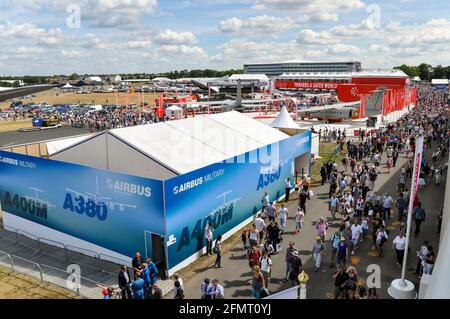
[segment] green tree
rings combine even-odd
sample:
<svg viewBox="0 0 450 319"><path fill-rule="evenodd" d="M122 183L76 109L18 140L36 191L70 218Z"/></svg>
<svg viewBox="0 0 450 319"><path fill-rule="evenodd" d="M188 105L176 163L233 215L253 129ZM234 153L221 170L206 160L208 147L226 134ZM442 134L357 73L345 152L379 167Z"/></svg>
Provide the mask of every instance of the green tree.
<svg viewBox="0 0 450 319"><path fill-rule="evenodd" d="M432 69L431 65L423 63L418 66L419 74L419 78L420 76L421 80L430 81L431 77L431 69Z"/></svg>

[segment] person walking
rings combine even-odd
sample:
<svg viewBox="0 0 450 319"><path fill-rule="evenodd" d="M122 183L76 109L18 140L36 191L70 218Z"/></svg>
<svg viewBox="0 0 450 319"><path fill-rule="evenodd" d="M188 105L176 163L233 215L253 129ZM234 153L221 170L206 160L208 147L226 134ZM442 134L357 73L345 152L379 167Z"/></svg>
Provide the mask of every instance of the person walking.
<svg viewBox="0 0 450 319"><path fill-rule="evenodd" d="M264 252L261 258L260 259L260 268L262 275L263 273L265 287L268 288L271 276L272 270L272 264L273 264L271 259L269 256L267 251L264 251Z"/></svg>
<svg viewBox="0 0 450 319"><path fill-rule="evenodd" d="M264 234L266 227L265 221L263 219L260 214L258 214L254 221L254 223L259 234L258 233L259 240L259 244L261 244L264 238Z"/></svg>
<svg viewBox="0 0 450 319"><path fill-rule="evenodd" d="M383 219L386 220L386 218L390 219L391 217L391 208L393 204L393 199L390 195L389 193L386 193L382 201L383 201L382 205L383 211Z"/></svg>
<svg viewBox="0 0 450 319"><path fill-rule="evenodd" d="M300 231L303 226L304 220L304 216L305 216L303 212L299 206L297 209L297 214L296 212L295 219L296 227L295 234L297 235Z"/></svg>
<svg viewBox="0 0 450 319"><path fill-rule="evenodd" d="M315 265L315 272L318 272L320 267L322 258L325 253L325 245L322 241L322 238L319 236L316 237L316 241L313 245L312 252Z"/></svg>
<svg viewBox="0 0 450 319"><path fill-rule="evenodd" d="M250 247L254 247L258 246L258 243L259 233L256 227L256 224L253 224L249 234L249 241Z"/></svg>
<svg viewBox="0 0 450 319"><path fill-rule="evenodd" d="M425 221L426 213L422 206L420 202L418 202L417 206L414 212L415 224L416 224L415 233L414 233L416 238L420 232L420 228L421 224Z"/></svg>
<svg viewBox="0 0 450 319"><path fill-rule="evenodd" d="M261 256L261 253L257 246L253 246L251 250L249 252L247 256L249 261L249 267L252 268L257 265L259 265L259 260Z"/></svg>
<svg viewBox="0 0 450 319"><path fill-rule="evenodd" d="M330 239L331 245L331 254L330 258L331 262L330 264L330 268L334 268L335 264L335 261L342 234L341 233L339 230L337 230Z"/></svg>
<svg viewBox="0 0 450 319"><path fill-rule="evenodd" d="M299 284L298 277L299 275L302 271L302 262L299 256L299 254L297 250L296 250L292 252L292 258L290 264L289 278L291 281L293 286L297 285Z"/></svg>
<svg viewBox="0 0 450 319"><path fill-rule="evenodd" d="M346 295L346 299L353 299L356 290L358 285L358 278L356 269L352 266L349 266L346 272L348 276L345 285Z"/></svg>
<svg viewBox="0 0 450 319"><path fill-rule="evenodd" d="M345 296L345 286L348 279L348 275L344 266L338 266L337 270L333 273L333 279L335 280L334 287L335 285L334 295L334 299L341 299L341 296Z"/></svg>
<svg viewBox="0 0 450 319"><path fill-rule="evenodd" d="M222 243L222 236L220 235L219 234L215 242L214 248L214 252L216 255L216 260L214 266L216 268L222 268L221 265L221 261Z"/></svg>
<svg viewBox="0 0 450 319"><path fill-rule="evenodd" d="M301 208L305 215L306 215L307 211L306 210L306 201L310 198L309 196L309 192L304 189L301 189L299 195L299 200L298 198L299 204L298 206Z"/></svg>
<svg viewBox="0 0 450 319"><path fill-rule="evenodd" d="M290 271L293 258L293 253L297 251L297 250L294 245L294 242L290 241L285 255L285 262L286 266L285 277L283 280L283 282L288 282L289 278L289 273Z"/></svg>
<svg viewBox="0 0 450 319"><path fill-rule="evenodd" d="M425 258L424 263L424 274L431 275L434 267L435 261L435 255L433 247L430 245L428 245L427 248L428 252Z"/></svg>
<svg viewBox="0 0 450 319"><path fill-rule="evenodd" d="M204 236L206 240L206 245L207 255L210 256L212 255L213 234L213 224L211 223L209 223L206 227L205 229Z"/></svg>
<svg viewBox="0 0 450 319"><path fill-rule="evenodd" d="M286 227L286 223L288 216L288 208L283 204L281 204L281 206L278 212L279 220L280 218L281 233L284 233Z"/></svg>
<svg viewBox="0 0 450 319"><path fill-rule="evenodd" d="M381 225L378 229L376 233L376 245L378 252L378 256L382 257L384 256L384 252L383 247L388 238L388 236L383 225Z"/></svg>
<svg viewBox="0 0 450 319"><path fill-rule="evenodd" d="M336 219L335 218L336 213L339 202L338 198L335 197L337 196L333 193L331 196L331 198L329 200L329 210L331 214L332 220Z"/></svg>
<svg viewBox="0 0 450 319"><path fill-rule="evenodd" d="M359 243L361 239L363 234L363 230L361 225L359 219L355 219L355 221L353 225L352 225L350 229L351 233L351 244L352 248L351 255L354 255L355 253L359 248Z"/></svg>
<svg viewBox="0 0 450 319"><path fill-rule="evenodd" d="M399 197L396 202L396 206L398 214L398 216L397 220L400 222L402 222L404 213L406 208L406 201L403 196L403 193L400 193Z"/></svg>
<svg viewBox="0 0 450 319"><path fill-rule="evenodd" d="M324 217L320 217L320 218L316 224L315 229L316 227L316 232L318 237L319 235L322 239L322 241L324 241L326 237L326 234L329 228L329 226Z"/></svg>
<svg viewBox="0 0 450 319"><path fill-rule="evenodd" d="M393 250L394 248L396 252L397 264L400 268L401 267L403 263L403 259L405 251L406 242L406 238L403 232L400 232L398 236L397 235L393 241Z"/></svg>
<svg viewBox="0 0 450 319"><path fill-rule="evenodd" d="M263 274L262 274L259 266L254 266L253 268L252 287L252 296L256 299L260 299L261 290L266 287L265 286L264 282L265 282Z"/></svg>
<svg viewBox="0 0 450 319"><path fill-rule="evenodd" d="M325 164L321 167L320 173L321 177L321 185L323 186L327 178L327 170Z"/></svg>
<svg viewBox="0 0 450 319"><path fill-rule="evenodd" d="M179 281L175 281L174 284L175 295L174 299L183 299L185 298L184 291L181 287L181 285Z"/></svg>
<svg viewBox="0 0 450 319"><path fill-rule="evenodd" d="M336 261L339 266L343 266L346 267L347 263L348 249L348 245L346 242L346 241L345 237L341 237L339 245L337 251L337 259Z"/></svg>

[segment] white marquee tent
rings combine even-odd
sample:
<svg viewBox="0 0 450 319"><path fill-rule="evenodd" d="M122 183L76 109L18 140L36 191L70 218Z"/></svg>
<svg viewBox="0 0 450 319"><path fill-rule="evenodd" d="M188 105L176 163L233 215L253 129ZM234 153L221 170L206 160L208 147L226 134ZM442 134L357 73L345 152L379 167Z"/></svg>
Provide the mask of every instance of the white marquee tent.
<svg viewBox="0 0 450 319"><path fill-rule="evenodd" d="M65 161L154 179L163 180L195 170L288 138L288 135L237 112L231 112L209 115L203 115L177 121L164 122L148 125L137 126L110 130L73 144L62 149L50 156L52 159ZM310 166L307 162L305 168Z"/></svg>
<svg viewBox="0 0 450 319"><path fill-rule="evenodd" d="M283 132L289 135L293 135L298 134L304 131L292 118L284 106L281 111L278 115L276 119L272 122L271 126L278 129ZM314 154L314 157L317 158L319 157L319 135L312 133L312 148L311 153Z"/></svg>
<svg viewBox="0 0 450 319"><path fill-rule="evenodd" d="M278 115L276 119L272 122L271 126L275 128L284 129L289 129L300 130L300 128L298 124L297 125L288 112L285 106L284 105L281 111Z"/></svg>

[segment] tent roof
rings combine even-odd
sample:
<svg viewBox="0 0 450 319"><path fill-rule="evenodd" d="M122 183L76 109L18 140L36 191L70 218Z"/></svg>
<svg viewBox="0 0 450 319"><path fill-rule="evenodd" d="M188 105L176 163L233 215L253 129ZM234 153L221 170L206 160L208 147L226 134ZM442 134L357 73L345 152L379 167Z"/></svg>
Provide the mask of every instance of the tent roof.
<svg viewBox="0 0 450 319"><path fill-rule="evenodd" d="M56 141L47 142L47 147L48 155L52 155L68 147L72 146L85 140L91 137L93 135L90 134L86 135L78 136L64 139L54 140Z"/></svg>
<svg viewBox="0 0 450 319"><path fill-rule="evenodd" d="M75 87L68 83L67 83L61 88L75 88Z"/></svg>
<svg viewBox="0 0 450 319"><path fill-rule="evenodd" d="M256 149L288 138L290 136L235 111L210 115L202 115L186 119L110 130L91 138L96 138L105 134L109 134L143 154L150 159L162 165L177 174L184 174L209 165L220 162ZM74 140L64 143L64 149L59 148L61 144L55 146L56 152L61 153L68 149L82 145L84 141Z"/></svg>
<svg viewBox="0 0 450 319"><path fill-rule="evenodd" d="M179 111L183 109L181 108L176 105L173 105L165 109L167 110L174 111Z"/></svg>
<svg viewBox="0 0 450 319"><path fill-rule="evenodd" d="M271 126L275 128L294 129L300 129L299 125L295 123L295 122L289 114L286 108L287 107L283 107L281 111L271 125Z"/></svg>
<svg viewBox="0 0 450 319"><path fill-rule="evenodd" d="M204 115L176 121L110 130L111 134L167 167L176 172L182 174L210 165L284 139L290 136L256 121L236 111L229 112L211 115Z"/></svg>

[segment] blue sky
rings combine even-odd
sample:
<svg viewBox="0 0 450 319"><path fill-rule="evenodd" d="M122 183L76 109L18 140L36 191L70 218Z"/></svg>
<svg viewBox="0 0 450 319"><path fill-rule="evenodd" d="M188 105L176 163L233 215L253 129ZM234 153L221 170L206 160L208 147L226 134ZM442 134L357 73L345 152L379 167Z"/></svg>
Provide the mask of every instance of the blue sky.
<svg viewBox="0 0 450 319"><path fill-rule="evenodd" d="M288 60L360 60L365 68L390 68L396 65L425 63L450 65L450 2L435 0L422 1L414 0L387 1L357 0L187 0L181 1L153 0L1 0L0 5L0 75L91 73L163 72L173 70L200 68L224 69L241 67L248 62L274 62Z"/></svg>

